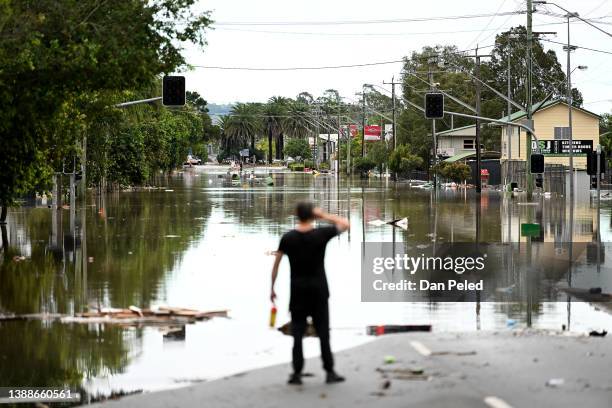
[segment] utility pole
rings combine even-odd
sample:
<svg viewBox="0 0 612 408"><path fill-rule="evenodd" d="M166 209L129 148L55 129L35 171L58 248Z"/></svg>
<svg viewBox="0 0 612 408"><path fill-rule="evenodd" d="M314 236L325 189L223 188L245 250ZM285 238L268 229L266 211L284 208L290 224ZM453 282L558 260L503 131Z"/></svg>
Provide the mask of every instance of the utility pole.
<svg viewBox="0 0 612 408"><path fill-rule="evenodd" d="M532 47L533 43L532 22L532 17L533 9L532 0L527 0L527 48L526 52L527 60L526 103L526 115L529 128L533 129L532 112ZM532 133L527 130L526 141L526 151L527 149L526 159L527 197L531 199L533 188L533 179L531 173L531 167L532 137Z"/></svg>
<svg viewBox="0 0 612 408"><path fill-rule="evenodd" d="M512 106L510 102L511 96L511 79L510 44L510 40L508 37L507 65L507 99L508 97L507 106L507 116L509 122L512 112ZM507 170L509 170L510 166L509 162L512 158L512 134L513 130L509 124L506 129L507 141L507 162L508 160ZM508 172L506 170L506 175Z"/></svg>
<svg viewBox="0 0 612 408"><path fill-rule="evenodd" d="M570 205L573 206L574 198L574 177L573 154L574 147L573 142L572 104L573 104L572 96L571 69L571 52L577 48L570 45L570 18L574 16L574 14L568 12L566 16L567 20L567 46L563 48L567 51L567 73L566 77L567 81L567 98L566 96L568 107L568 120L569 152L569 172L570 178L569 183L570 195Z"/></svg>
<svg viewBox="0 0 612 408"><path fill-rule="evenodd" d="M481 123L479 118L476 121L475 133L476 139L476 192L481 193L482 186L481 169L481 154L480 133ZM476 104L477 116L481 116L481 88L480 83L478 80L476 83ZM475 50L476 52L476 61L475 74L478 79L480 79L480 57L478 54L478 45Z"/></svg>
<svg viewBox="0 0 612 408"><path fill-rule="evenodd" d="M476 171L476 192L481 193L482 186L481 175L481 144L480 140L481 126L481 120L477 117L475 127ZM476 116L481 117L481 90L480 67L481 57L489 57L492 55L478 55L478 47L477 45L474 55L466 56L475 58L476 61L474 78L476 79L475 83L476 103Z"/></svg>
<svg viewBox="0 0 612 408"><path fill-rule="evenodd" d="M394 75L391 82L384 82L383 80L383 84L391 84L392 86L392 121L393 143L393 147L394 151L397 147L397 143L396 122L396 102L395 89L395 85L401 84L401 82L395 82L394 79Z"/></svg>
<svg viewBox="0 0 612 408"><path fill-rule="evenodd" d="M362 141L361 152L362 158L365 157L365 137L366 115L366 96L365 89L362 88L362 138L361 143Z"/></svg>

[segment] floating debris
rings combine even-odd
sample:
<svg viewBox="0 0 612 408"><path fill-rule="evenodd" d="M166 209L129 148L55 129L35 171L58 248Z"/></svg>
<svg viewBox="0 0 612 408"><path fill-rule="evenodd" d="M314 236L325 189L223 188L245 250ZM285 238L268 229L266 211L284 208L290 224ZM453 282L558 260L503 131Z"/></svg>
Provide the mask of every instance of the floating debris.
<svg viewBox="0 0 612 408"><path fill-rule="evenodd" d="M155 309L142 309L135 306L131 306L127 309L117 308L100 308L100 309L73 315L51 314L43 313L39 314L9 315L0 315L0 321L7 320L42 320L49 321L58 320L63 323L96 323L130 325L154 325L187 324L210 319L214 317L228 317L228 313L226 310L214 311L202 311L184 308L162 307Z"/></svg>

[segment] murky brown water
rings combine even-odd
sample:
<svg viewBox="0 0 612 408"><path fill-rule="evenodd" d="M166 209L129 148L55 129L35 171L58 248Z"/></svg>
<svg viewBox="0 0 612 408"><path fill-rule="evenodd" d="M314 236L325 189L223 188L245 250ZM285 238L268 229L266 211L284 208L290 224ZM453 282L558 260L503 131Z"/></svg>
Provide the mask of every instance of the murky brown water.
<svg viewBox="0 0 612 408"><path fill-rule="evenodd" d="M12 210L5 238L8 242L0 270L0 312L31 313L72 313L85 310L88 305L121 307L165 304L206 310L231 309L231 319L219 319L187 326L184 338L166 339L159 328L123 328L100 324L76 325L33 321L0 323L0 386L48 386L64 384L82 387L94 394L115 391L151 390L182 385L289 360L291 339L267 328L271 258L266 252L276 249L280 235L293 225L292 209L296 202L308 198L330 212L350 216L352 231L333 240L328 247L327 265L331 296L332 344L336 350L370 340L364 330L367 324L432 323L435 330L509 330L529 324L541 328L560 329L563 324L576 331L612 327L611 316L584 303L570 303L540 291L527 302L439 303L361 303L360 259L362 242L519 242L520 223L528 221L543 225L542 241L569 242L569 214L564 197L543 198L539 206L519 204L521 197L510 201L498 192L485 193L477 202L472 192L442 191L437 194L378 179L349 181L324 175L274 173L275 187L249 182L233 184L218 172L199 169L182 172L159 182L163 189L109 194L102 201L91 197L85 210L78 210L72 232L69 210L62 210L54 228L53 212L45 206ZM574 241L592 242L596 231L596 212L586 193L580 193L574 209ZM284 260L278 285L280 324L288 319L288 262ZM609 201L602 202L602 241L610 241L612 233ZM368 224L369 220L402 218L409 218L408 230ZM603 287L612 290L609 265L612 261L606 247L599 276ZM595 271L594 265L575 270L574 282ZM317 341L307 341L306 354L318 353ZM83 217L86 221L86 242L79 238ZM14 255L25 255L25 261L14 262ZM508 318L517 323L508 328Z"/></svg>

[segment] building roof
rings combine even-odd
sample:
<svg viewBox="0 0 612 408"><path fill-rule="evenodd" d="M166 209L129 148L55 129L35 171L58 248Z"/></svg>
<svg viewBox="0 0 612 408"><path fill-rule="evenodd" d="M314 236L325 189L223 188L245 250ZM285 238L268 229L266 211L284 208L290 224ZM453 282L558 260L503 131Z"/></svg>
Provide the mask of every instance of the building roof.
<svg viewBox="0 0 612 408"><path fill-rule="evenodd" d="M440 136L475 136L475 125L468 125L466 126L460 127L446 130L441 132L437 132L436 135Z"/></svg>
<svg viewBox="0 0 612 408"><path fill-rule="evenodd" d="M540 102L533 104L532 108L532 112L538 112L545 109L549 108L558 104L562 104L567 106L566 102L557 98L556 100L551 100L544 102ZM526 111L522 110L513 113L509 116L502 117L500 120L509 121L515 121L520 119L526 116ZM600 116L592 112L580 107L572 106L572 110L577 110L589 115L596 116L594 117L600 118Z"/></svg>
<svg viewBox="0 0 612 408"><path fill-rule="evenodd" d="M466 160L476 156L476 152L474 151L467 152L461 153L443 160L445 162L451 163ZM482 151L481 154L481 159L498 159L501 157L501 153L493 151Z"/></svg>

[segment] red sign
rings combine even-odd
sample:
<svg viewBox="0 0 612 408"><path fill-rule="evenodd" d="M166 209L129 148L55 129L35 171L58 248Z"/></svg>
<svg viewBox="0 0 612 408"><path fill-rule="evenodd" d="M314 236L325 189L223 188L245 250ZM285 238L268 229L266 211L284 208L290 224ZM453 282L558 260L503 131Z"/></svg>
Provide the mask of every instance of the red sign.
<svg viewBox="0 0 612 408"><path fill-rule="evenodd" d="M356 137L358 134L358 126L354 124L350 124L352 125L349 125L350 131L350 133L352 137Z"/></svg>
<svg viewBox="0 0 612 408"><path fill-rule="evenodd" d="M489 176L489 172L488 169L481 169L481 176Z"/></svg>
<svg viewBox="0 0 612 408"><path fill-rule="evenodd" d="M381 140L381 133L382 133L380 125L367 125L369 126L365 126L364 139L364 140L369 141L377 141Z"/></svg>

